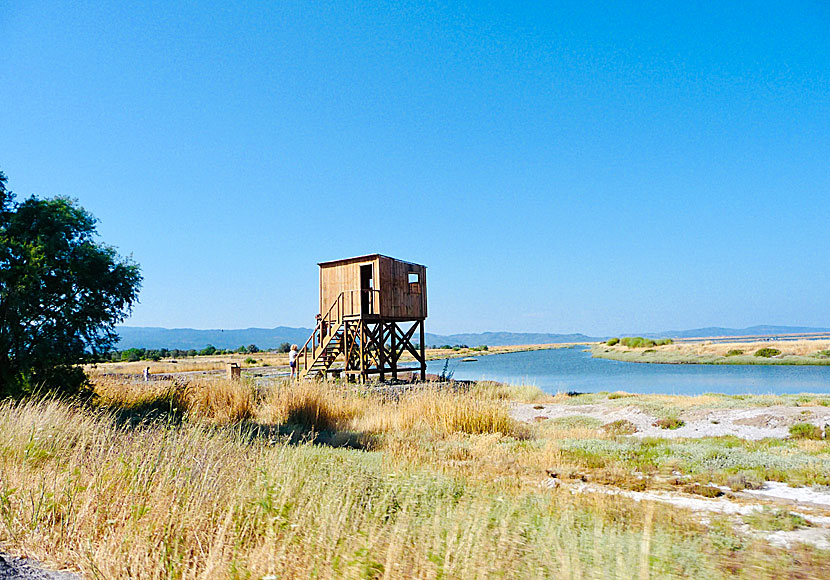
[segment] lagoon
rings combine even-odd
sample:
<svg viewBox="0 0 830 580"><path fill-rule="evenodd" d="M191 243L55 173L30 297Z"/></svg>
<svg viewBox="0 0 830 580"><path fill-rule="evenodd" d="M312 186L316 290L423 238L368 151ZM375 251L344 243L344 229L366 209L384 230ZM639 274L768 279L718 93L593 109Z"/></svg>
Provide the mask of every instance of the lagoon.
<svg viewBox="0 0 830 580"><path fill-rule="evenodd" d="M547 393L570 392L623 391L634 393L650 393L692 395L714 392L728 394L778 394L808 392L830 394L830 366L746 365L722 365L688 364L679 365L634 363L592 358L584 345L574 347L480 356L473 362L463 362L459 359L449 359L448 368L454 379L479 380L492 380L506 383L535 385ZM428 361L427 373L441 374L447 359Z"/></svg>

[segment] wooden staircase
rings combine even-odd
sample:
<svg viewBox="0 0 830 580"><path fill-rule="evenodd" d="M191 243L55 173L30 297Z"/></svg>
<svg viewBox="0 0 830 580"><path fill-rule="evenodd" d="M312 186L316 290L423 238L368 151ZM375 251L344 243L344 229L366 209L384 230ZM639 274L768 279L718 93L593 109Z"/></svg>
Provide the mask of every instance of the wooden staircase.
<svg viewBox="0 0 830 580"><path fill-rule="evenodd" d="M310 337L299 351L298 358L300 366L298 376L302 378L315 378L322 375L326 375L334 362L343 351L345 342L344 337L345 330L344 315L344 293L341 292L326 314L321 317Z"/></svg>

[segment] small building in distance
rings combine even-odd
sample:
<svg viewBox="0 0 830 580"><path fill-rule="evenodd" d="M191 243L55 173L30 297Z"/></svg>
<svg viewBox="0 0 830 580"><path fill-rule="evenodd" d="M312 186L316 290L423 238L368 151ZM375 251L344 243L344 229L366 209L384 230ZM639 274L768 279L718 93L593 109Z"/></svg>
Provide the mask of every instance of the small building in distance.
<svg viewBox="0 0 830 580"><path fill-rule="evenodd" d="M424 349L424 321L427 315L426 266L377 254L356 257L319 263L319 312L315 330L300 352L302 377L324 376L331 372L343 372L348 379L358 377L363 381L371 374L378 374L382 381L388 373L394 380L398 378L400 357L408 351L418 364L409 370L417 370L424 381L426 368ZM417 333L417 344L413 341Z"/></svg>

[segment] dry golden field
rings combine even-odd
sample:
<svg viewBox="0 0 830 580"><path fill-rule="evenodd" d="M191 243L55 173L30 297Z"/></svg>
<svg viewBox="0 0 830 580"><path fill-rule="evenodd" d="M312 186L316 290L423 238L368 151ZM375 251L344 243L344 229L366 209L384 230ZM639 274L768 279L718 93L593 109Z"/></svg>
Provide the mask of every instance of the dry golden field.
<svg viewBox="0 0 830 580"><path fill-rule="evenodd" d="M725 342L706 341L694 342L683 342L671 344L632 348L618 344L611 346L601 343L592 346L593 357L610 358L629 362L722 364L779 364L802 365L830 365L830 340L824 339L798 340L743 341ZM781 354L766 357L754 355L761 349L777 349Z"/></svg>
<svg viewBox="0 0 830 580"><path fill-rule="evenodd" d="M830 565L830 553L800 543L784 549L742 529L741 516L710 514L698 519L688 510L653 501L636 501L617 492L703 493L740 472L743 481L770 480L830 484L821 466L830 455L826 441L747 442L715 439L681 443L631 439L590 416L524 423L511 418L511 407L521 400L541 408L546 404L637 405L668 415L696 405L740 405L733 397L693 400L600 394L578 397L544 395L538 389L494 384L427 384L401 390L379 385L361 387L332 383L274 381L266 386L207 377L190 380L137 381L131 377L95 376L95 397L89 402L44 399L0 402L0 544L7 553L26 554L78 571L91 578L339 578L821 578ZM799 403L798 398L783 398L761 404ZM795 516L786 516L790 526L801 526ZM729 459L716 465L709 457Z"/></svg>

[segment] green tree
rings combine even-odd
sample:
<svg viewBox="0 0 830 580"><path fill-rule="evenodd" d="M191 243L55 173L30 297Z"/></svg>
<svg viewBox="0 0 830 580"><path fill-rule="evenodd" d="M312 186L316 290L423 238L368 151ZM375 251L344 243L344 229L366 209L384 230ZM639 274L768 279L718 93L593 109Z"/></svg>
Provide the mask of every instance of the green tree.
<svg viewBox="0 0 830 580"><path fill-rule="evenodd" d="M41 387L53 392L74 393L86 382L83 372L77 365L91 356L97 357L111 349L117 340L115 325L127 316L136 300L142 278L138 266L131 259L119 256L115 249L96 241L96 219L74 201L63 197L44 199L33 197L16 204L13 193L7 189L7 177L0 171L0 396L26 393Z"/></svg>

